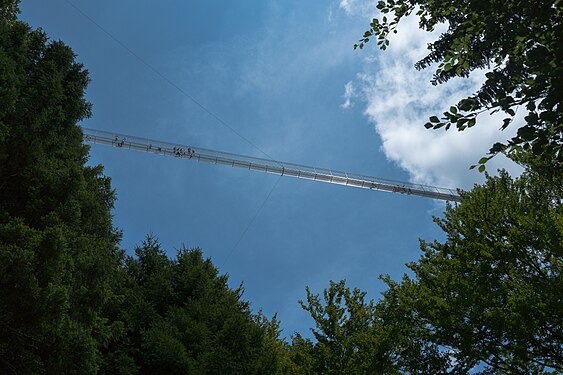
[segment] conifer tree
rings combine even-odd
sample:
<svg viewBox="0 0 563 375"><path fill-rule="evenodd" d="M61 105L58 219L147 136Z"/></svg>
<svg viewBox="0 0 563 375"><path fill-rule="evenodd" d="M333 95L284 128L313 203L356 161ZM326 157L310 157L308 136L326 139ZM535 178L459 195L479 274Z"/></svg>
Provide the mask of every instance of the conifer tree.
<svg viewBox="0 0 563 375"><path fill-rule="evenodd" d="M238 374L276 374L281 370L284 349L279 338L279 326L275 319L267 320L260 314L252 313L248 302L242 300L243 287L232 290L227 286L228 276L220 275L209 259L204 259L200 249L180 249L175 260L168 258L157 240L150 236L136 250L136 257L129 257L125 264L126 279L123 304L116 309L114 320L124 323L123 334L110 343L107 355L110 359L104 371L109 374L123 373L168 374L217 374L221 373Z"/></svg>
<svg viewBox="0 0 563 375"><path fill-rule="evenodd" d="M115 201L109 178L103 176L101 166L86 167L88 148L82 142L82 132L77 122L90 115L90 104L83 98L89 77L83 66L75 62L75 55L63 42L50 41L42 30L34 30L16 18L18 2L11 0L0 0L0 373L96 373L100 359L100 346L112 333L101 313L111 297L110 281L120 256L117 246L120 234L112 225L110 211Z"/></svg>

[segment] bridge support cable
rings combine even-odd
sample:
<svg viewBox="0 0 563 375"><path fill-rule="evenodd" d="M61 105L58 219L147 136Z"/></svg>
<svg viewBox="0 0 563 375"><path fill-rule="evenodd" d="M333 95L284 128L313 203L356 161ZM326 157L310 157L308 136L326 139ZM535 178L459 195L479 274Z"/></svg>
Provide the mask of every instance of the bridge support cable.
<svg viewBox="0 0 563 375"><path fill-rule="evenodd" d="M402 182L320 168L312 167L268 159L252 157L178 144L104 131L82 128L85 142L107 145L114 147L140 151L208 163L248 169L266 173L292 177L366 189L384 191L424 197L441 200L460 202L461 198L456 190L454 189Z"/></svg>

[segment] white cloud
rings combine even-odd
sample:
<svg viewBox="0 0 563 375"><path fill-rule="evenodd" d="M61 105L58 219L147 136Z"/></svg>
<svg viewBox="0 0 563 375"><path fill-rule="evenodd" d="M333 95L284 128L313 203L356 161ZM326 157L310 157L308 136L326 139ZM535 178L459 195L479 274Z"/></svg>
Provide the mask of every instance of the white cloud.
<svg viewBox="0 0 563 375"><path fill-rule="evenodd" d="M342 108L347 109L353 107L354 103L352 102L352 98L356 95L352 80L350 81L344 85L344 94L343 96L344 102L341 106Z"/></svg>
<svg viewBox="0 0 563 375"><path fill-rule="evenodd" d="M347 15L352 15L356 16L361 15L371 17L375 11L375 6L376 2L372 0L340 0L339 7L344 10Z"/></svg>
<svg viewBox="0 0 563 375"><path fill-rule="evenodd" d="M396 163L408 172L414 182L468 188L474 183L483 180L482 174L467 169L486 154L490 146L497 141L505 140L514 134L516 126L512 126L508 131L501 132L498 128L502 121L502 114L491 116L484 114L479 116L476 127L460 132L452 128L448 131L425 129L423 125L431 115L439 115L461 99L476 91L484 80L483 72L476 72L468 79L456 79L442 85L434 86L430 83L432 69L417 72L412 65L427 53L426 44L435 39L441 30L437 30L431 34L418 30L417 18L409 17L399 25L399 33L392 38L390 46L387 51L378 53L377 63L366 63L365 71L358 75L357 80L366 103L365 113L373 124L382 141L382 150L388 159ZM503 156L498 156L488 163L487 168L492 172L502 167L516 174L521 170L513 163ZM347 96L347 86L343 97Z"/></svg>
<svg viewBox="0 0 563 375"><path fill-rule="evenodd" d="M348 13L352 12L351 11L352 6L351 5L352 0L341 0L339 6L343 9Z"/></svg>

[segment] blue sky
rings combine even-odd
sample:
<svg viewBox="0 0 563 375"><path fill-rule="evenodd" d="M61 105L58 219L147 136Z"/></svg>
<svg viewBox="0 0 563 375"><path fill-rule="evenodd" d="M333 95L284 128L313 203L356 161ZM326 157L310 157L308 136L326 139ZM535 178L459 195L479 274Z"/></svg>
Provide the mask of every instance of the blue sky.
<svg viewBox="0 0 563 375"><path fill-rule="evenodd" d="M42 27L52 39L61 39L71 46L92 77L86 97L93 103L93 116L82 124L88 127L260 157L262 151L276 159L399 180L467 188L484 177L467 168L481 157L495 140L508 138L511 133L499 134L494 117L486 115L470 133L425 131L423 125L429 115L439 113L479 86L483 74L477 73L468 80L456 80L438 89L429 84L429 72L416 72L412 66L433 36L417 31L416 20L407 20L385 54L368 45L365 51L352 51L353 43L363 34L375 12L374 2L355 0L327 1L150 1L22 0L20 17L35 27ZM444 238L431 219L443 210L443 204L427 199L317 183L105 147L92 146L90 163L102 163L118 194L113 222L125 232L121 246L131 253L149 232L156 235L171 257L180 246L201 247L236 288L242 281L254 310L262 309L269 317L278 312L286 336L296 331L308 336L312 322L296 302L305 297L305 285L320 293L330 280L347 279L348 285L368 292L368 297L377 299L384 286L376 277L386 273L397 279L407 270L404 264L419 257L418 239L432 240ZM73 4L167 79L162 78L69 4ZM253 144L248 143L165 80L173 83ZM518 169L497 157L488 169L504 166L517 173Z"/></svg>

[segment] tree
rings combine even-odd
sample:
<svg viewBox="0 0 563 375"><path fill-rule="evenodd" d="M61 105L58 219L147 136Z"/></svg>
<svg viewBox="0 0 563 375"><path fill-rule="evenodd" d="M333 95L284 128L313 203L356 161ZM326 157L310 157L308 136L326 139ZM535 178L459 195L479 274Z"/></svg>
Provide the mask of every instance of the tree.
<svg viewBox="0 0 563 375"><path fill-rule="evenodd" d="M398 282L382 277L389 287L375 305L364 301L365 293L356 290L352 292L342 283L331 283L324 293L324 304L307 290L307 303L301 303L314 319L317 329L313 331L316 343L296 335L292 348L292 359L304 373L409 373L502 374L506 373L533 374L563 372L563 303L561 299L563 260L563 176L549 169L552 163L526 155L520 159L529 165L521 177L513 179L504 171L497 177L488 176L485 185L476 185L472 191L462 193L462 202L455 206L447 206L444 217L435 219L446 235L444 243L420 241L423 254L419 260L408 265L412 273Z"/></svg>
<svg viewBox="0 0 563 375"><path fill-rule="evenodd" d="M220 275L209 259L204 259L199 249L180 249L175 260L168 258L158 242L150 235L136 251L136 258L129 257L125 263L126 281L121 283L124 297L121 305L115 308L111 320L124 323L123 334L108 345L106 356L109 360L103 370L106 373L186 374L211 374L222 373L245 374L280 373L282 364L283 343L279 338L279 325L275 318L269 320L260 314L251 313L249 304L241 299L243 291L242 287L232 290L227 286L227 275Z"/></svg>
<svg viewBox="0 0 563 375"><path fill-rule="evenodd" d="M103 176L101 166L86 167L88 148L82 144L82 133L76 122L90 115L90 105L83 97L88 81L87 72L77 63L71 49L60 42L50 42L41 30L32 31L28 25L16 19L17 1L0 0L0 130L0 373L96 373L100 358L100 343L112 334L103 315L104 306L112 299L111 279L121 254L117 246L121 234L112 225L111 214L114 198L109 179Z"/></svg>
<svg viewBox="0 0 563 375"><path fill-rule="evenodd" d="M50 42L42 30L31 30L27 24L17 20L17 0L0 0L0 374L59 374L215 373L274 374L282 371L280 359L286 343L279 339L279 322L251 312L249 303L242 300L243 288L232 290L227 286L228 276L220 275L209 259L204 259L200 250L180 249L176 259L170 260L151 236L136 252L137 258L128 257L117 247L122 233L113 227L111 212L116 198L108 177L104 177L102 166L87 167L88 147L82 143L83 133L77 123L90 115L91 105L83 98L89 76L69 47L60 41Z"/></svg>
<svg viewBox="0 0 563 375"><path fill-rule="evenodd" d="M316 342L304 338L298 334L294 335L292 342L291 357L298 369L298 373L313 374L368 374L393 372L394 368L387 353L389 336L376 318L374 302L365 300L366 293L356 289L350 290L343 280L338 283L331 281L329 288L325 289L322 301L319 295L313 294L306 287L307 297L307 302L300 301L301 306L310 313L316 325L316 329L312 329Z"/></svg>
<svg viewBox="0 0 563 375"><path fill-rule="evenodd" d="M512 154L525 150L555 161L554 166L560 170L563 165L563 46L560 39L563 34L563 0L509 0L500 2L484 1L385 0L378 2L377 7L383 15L380 19L374 18L357 47L361 48L373 38L377 38L377 45L384 51L389 44L389 34L396 33L400 20L415 12L419 19L419 28L431 32L437 24L445 23L449 29L439 36L437 40L428 46L429 54L415 64L416 69L426 69L438 63L432 83L439 84L447 81L454 77L468 77L471 72L477 69L487 69L486 80L478 92L462 100L445 112L442 117L432 116L425 127L437 129L445 126L446 130L453 126L462 131L476 124L477 115L484 112L496 112L500 110L507 114L500 128L504 130L511 124L518 110L527 111L525 125L519 128L516 136L505 143L495 143L490 149L489 155L479 160L481 172L488 160L500 152Z"/></svg>
<svg viewBox="0 0 563 375"><path fill-rule="evenodd" d="M520 178L513 180L503 171L499 177L488 177L485 185L476 187L470 192L462 193L462 202L458 207L447 207L444 219L435 219L448 236L445 242L420 243L424 254L418 262L408 265L414 274L413 278L405 276L400 284L387 279L389 287L380 306L382 315L392 322L408 311L410 327L422 328L415 332L404 326L403 335L439 345L452 361L456 373L466 373L481 366L485 367L487 373L538 373L563 370L563 337L560 330L563 325L563 304L561 300L563 257L563 211L561 205L563 198L563 180L560 174L545 175L541 172L546 165L539 164L539 168L528 168Z"/></svg>

